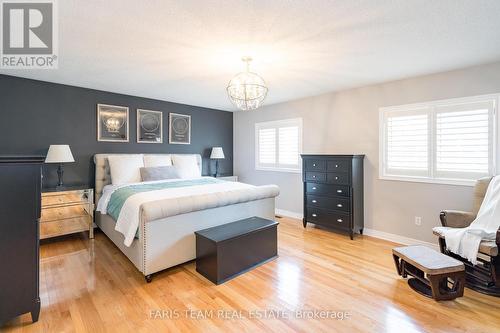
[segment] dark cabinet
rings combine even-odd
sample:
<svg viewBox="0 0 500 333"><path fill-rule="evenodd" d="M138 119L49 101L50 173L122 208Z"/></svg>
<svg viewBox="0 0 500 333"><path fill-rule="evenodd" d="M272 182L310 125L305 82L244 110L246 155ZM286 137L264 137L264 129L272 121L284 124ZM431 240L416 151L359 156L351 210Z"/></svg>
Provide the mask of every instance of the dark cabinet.
<svg viewBox="0 0 500 333"><path fill-rule="evenodd" d="M40 308L39 287L39 223L41 207L41 171L44 157L0 157L0 292L0 325L19 315L30 312L34 322L38 320Z"/></svg>
<svg viewBox="0 0 500 333"><path fill-rule="evenodd" d="M305 228L308 222L338 230L348 232L352 240L354 233L362 234L364 226L363 181L363 167L364 155L311 155L303 154L303 175L304 197L304 216L303 223Z"/></svg>

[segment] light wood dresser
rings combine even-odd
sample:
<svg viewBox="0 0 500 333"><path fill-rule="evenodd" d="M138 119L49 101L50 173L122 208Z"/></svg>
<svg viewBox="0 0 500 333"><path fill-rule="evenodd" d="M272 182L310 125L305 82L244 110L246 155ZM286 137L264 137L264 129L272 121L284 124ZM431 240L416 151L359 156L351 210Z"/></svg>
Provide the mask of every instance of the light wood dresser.
<svg viewBox="0 0 500 333"><path fill-rule="evenodd" d="M89 238L93 239L94 207L94 193L93 189L85 187L57 187L55 188L43 189L42 198L42 207L40 225L40 239L45 239L85 231L89 231Z"/></svg>

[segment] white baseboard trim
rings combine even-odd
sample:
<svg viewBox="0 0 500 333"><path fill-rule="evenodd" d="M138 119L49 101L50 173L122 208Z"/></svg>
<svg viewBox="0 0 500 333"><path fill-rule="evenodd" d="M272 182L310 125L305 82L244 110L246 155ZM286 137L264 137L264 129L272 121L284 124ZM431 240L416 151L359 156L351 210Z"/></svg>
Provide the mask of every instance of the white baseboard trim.
<svg viewBox="0 0 500 333"><path fill-rule="evenodd" d="M437 250L440 248L436 242L436 244L416 239L406 237L381 231L366 228L363 230L363 234L369 236L390 241L404 245L422 245L427 246L433 248Z"/></svg>
<svg viewBox="0 0 500 333"><path fill-rule="evenodd" d="M366 228L363 230L363 234L369 236L381 239L386 240L404 245L422 245L430 247L439 250L439 246L436 244L420 240L407 237L385 232ZM275 209L275 214L281 216L289 217L301 220L303 219L303 214L286 210L280 209Z"/></svg>
<svg viewBox="0 0 500 333"><path fill-rule="evenodd" d="M301 220L303 219L303 214L286 210L279 209L275 209L275 214L278 215L293 218Z"/></svg>

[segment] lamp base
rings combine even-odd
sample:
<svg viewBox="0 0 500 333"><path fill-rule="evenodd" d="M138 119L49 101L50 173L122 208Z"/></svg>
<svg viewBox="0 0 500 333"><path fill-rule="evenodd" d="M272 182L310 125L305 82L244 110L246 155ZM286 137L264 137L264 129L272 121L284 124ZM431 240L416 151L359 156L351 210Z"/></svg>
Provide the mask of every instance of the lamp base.
<svg viewBox="0 0 500 333"><path fill-rule="evenodd" d="M63 187L63 173L64 175L63 167L63 163L59 164L57 172L58 176L58 183L57 187Z"/></svg>
<svg viewBox="0 0 500 333"><path fill-rule="evenodd" d="M216 178L218 175L218 159L215 160L216 164L216 171L213 177Z"/></svg>

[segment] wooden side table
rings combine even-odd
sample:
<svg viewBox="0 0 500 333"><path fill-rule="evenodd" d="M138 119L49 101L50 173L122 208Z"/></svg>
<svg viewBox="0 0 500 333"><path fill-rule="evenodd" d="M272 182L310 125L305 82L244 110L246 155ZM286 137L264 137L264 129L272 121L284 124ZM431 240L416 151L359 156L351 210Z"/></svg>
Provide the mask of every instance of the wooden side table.
<svg viewBox="0 0 500 333"><path fill-rule="evenodd" d="M88 231L90 239L94 238L93 226L94 220L94 190L87 187L57 187L42 190L42 205L40 225L40 239L45 239L84 231Z"/></svg>

